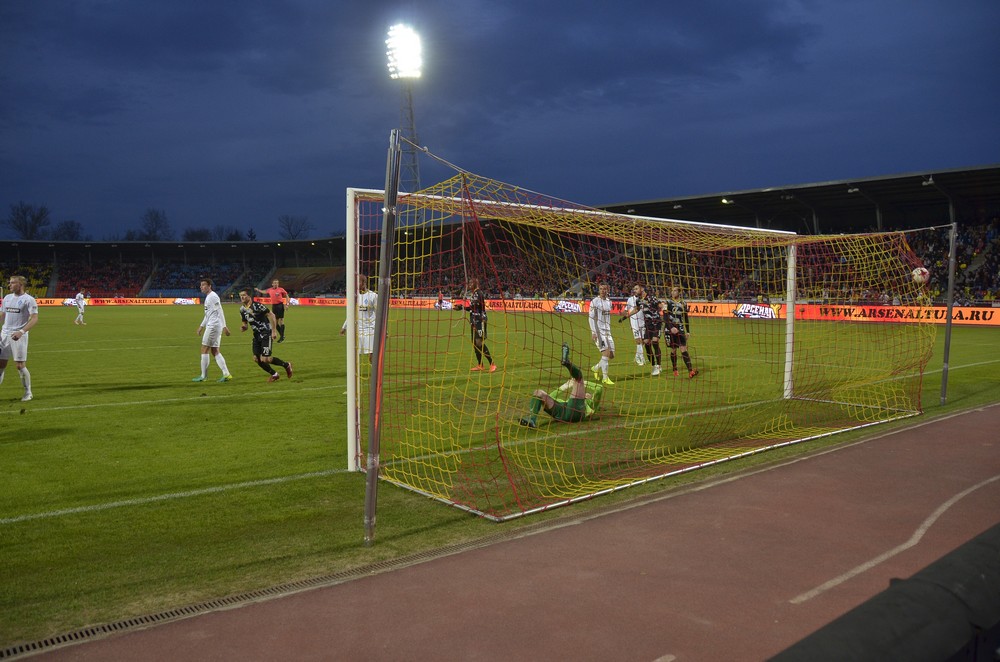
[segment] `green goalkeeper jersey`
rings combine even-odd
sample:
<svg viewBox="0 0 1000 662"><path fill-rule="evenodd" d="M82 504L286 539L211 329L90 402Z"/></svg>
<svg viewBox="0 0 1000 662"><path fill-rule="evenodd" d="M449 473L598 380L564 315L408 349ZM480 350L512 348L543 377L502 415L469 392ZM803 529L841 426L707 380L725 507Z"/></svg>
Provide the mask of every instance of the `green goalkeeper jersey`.
<svg viewBox="0 0 1000 662"><path fill-rule="evenodd" d="M577 422L587 419L598 409L603 393L603 385L586 380L585 385L589 398L577 398L569 397L567 392L557 389L548 394L557 402L549 412L553 419L565 422Z"/></svg>

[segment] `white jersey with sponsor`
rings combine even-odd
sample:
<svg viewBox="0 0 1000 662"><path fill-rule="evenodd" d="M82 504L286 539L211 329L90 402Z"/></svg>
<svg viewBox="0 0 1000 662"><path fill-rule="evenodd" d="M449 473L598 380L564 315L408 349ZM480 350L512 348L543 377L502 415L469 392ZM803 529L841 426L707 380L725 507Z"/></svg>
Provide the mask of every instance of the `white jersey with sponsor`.
<svg viewBox="0 0 1000 662"><path fill-rule="evenodd" d="M76 295L75 299L75 303L79 311L82 313L86 304L85 295L81 292Z"/></svg>
<svg viewBox="0 0 1000 662"><path fill-rule="evenodd" d="M27 324L33 314L37 315L38 311L37 303L33 296L25 292L19 295L10 293L5 296L2 303L2 309L5 314L2 330L7 333L12 333L21 329Z"/></svg>
<svg viewBox="0 0 1000 662"><path fill-rule="evenodd" d="M377 292L368 290L359 294L357 300L357 321L359 330L370 332L374 331L375 325L377 302Z"/></svg>
<svg viewBox="0 0 1000 662"><path fill-rule="evenodd" d="M606 338L611 336L611 317L612 305L610 300L597 296L590 302L589 321L591 332L599 338Z"/></svg>
<svg viewBox="0 0 1000 662"><path fill-rule="evenodd" d="M216 328L220 329L226 325L221 301L218 295L215 291L211 291L206 295L204 304L205 316L201 324L205 329Z"/></svg>
<svg viewBox="0 0 1000 662"><path fill-rule="evenodd" d="M373 344L377 303L377 294L373 291L367 290L358 294L356 302L357 306L356 322L358 333L358 352L364 354L371 354L373 350ZM342 332L347 330L347 321L345 320L342 326Z"/></svg>
<svg viewBox="0 0 1000 662"><path fill-rule="evenodd" d="M361 354L373 354L377 300L377 294L373 291L367 290L358 294L357 301L357 315L356 319L357 329L357 351ZM346 319L341 330L346 330L347 324Z"/></svg>
<svg viewBox="0 0 1000 662"><path fill-rule="evenodd" d="M634 333L644 330L644 315L640 311L628 318ZM627 313L639 309L640 305L639 298L635 296L631 296L627 299L626 306Z"/></svg>

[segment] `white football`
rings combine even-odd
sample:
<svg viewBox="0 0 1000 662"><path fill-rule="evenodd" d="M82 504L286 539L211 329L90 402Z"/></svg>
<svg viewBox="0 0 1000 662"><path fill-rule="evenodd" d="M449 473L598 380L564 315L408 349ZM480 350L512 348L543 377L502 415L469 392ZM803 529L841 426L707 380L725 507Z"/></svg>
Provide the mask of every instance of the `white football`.
<svg viewBox="0 0 1000 662"><path fill-rule="evenodd" d="M916 267L911 273L913 281L919 284L924 284L929 280L930 274L928 270L923 267Z"/></svg>

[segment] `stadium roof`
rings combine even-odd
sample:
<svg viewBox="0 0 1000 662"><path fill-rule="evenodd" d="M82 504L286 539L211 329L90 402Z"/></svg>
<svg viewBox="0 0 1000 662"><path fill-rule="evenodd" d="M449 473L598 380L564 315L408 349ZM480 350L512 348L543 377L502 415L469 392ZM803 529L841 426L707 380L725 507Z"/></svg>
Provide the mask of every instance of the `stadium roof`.
<svg viewBox="0 0 1000 662"><path fill-rule="evenodd" d="M802 234L828 234L863 231L909 229L951 223L949 204L954 204L956 221L987 220L1000 212L1000 164L967 168L920 172L900 175L719 193L708 195L619 203L600 207L608 211L644 216L793 231Z"/></svg>

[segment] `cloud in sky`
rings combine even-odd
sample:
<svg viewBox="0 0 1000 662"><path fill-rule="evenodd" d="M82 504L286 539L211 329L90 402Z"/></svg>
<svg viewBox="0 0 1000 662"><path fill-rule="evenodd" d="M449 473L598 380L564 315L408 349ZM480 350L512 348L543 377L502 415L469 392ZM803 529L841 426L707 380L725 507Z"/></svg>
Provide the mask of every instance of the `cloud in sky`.
<svg viewBox="0 0 1000 662"><path fill-rule="evenodd" d="M148 207L165 210L177 234L187 227L252 226L260 238L275 238L280 214L307 215L321 235L342 230L346 186L382 187L388 132L400 123L400 89L385 72L384 30L399 19L410 22L425 38L425 75L413 88L417 135L433 152L471 171L579 203L597 204L997 163L1000 149L998 88L1000 4L992 0L963 0L952 4L920 0L759 0L687 3L487 2L333 3L318 0L236 1L55 0L43 3L2 3L0 12L0 216L19 200L50 207L54 220L79 220L97 240L136 228Z"/></svg>

